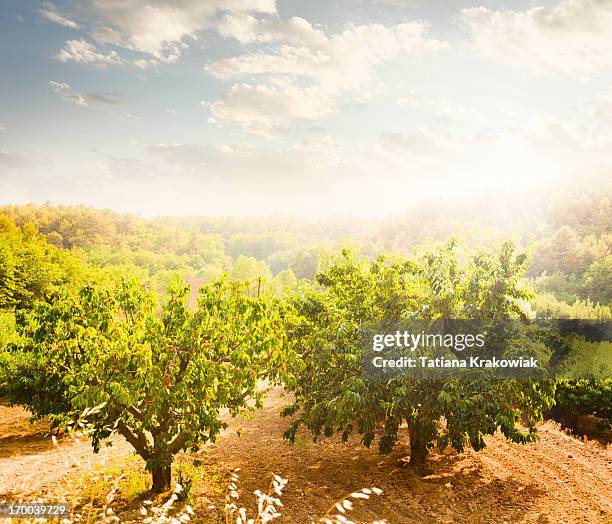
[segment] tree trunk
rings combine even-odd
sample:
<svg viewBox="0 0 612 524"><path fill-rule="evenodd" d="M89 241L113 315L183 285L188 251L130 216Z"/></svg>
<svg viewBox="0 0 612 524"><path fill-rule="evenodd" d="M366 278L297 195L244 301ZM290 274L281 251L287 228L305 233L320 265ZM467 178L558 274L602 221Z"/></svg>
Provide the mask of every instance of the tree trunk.
<svg viewBox="0 0 612 524"><path fill-rule="evenodd" d="M427 453L427 444L425 440L418 430L419 429L409 425L410 445L410 458L409 465L413 467L422 468L425 466Z"/></svg>
<svg viewBox="0 0 612 524"><path fill-rule="evenodd" d="M157 467L152 470L152 481L153 479L152 491L155 493L159 493L164 492L170 489L171 483L171 465L166 467Z"/></svg>

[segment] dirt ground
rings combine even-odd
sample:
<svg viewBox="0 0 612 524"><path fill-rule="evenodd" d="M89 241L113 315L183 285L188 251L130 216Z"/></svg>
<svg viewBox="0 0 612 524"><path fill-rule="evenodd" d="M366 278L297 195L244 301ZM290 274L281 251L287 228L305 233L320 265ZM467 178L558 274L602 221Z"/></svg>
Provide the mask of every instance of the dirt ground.
<svg viewBox="0 0 612 524"><path fill-rule="evenodd" d="M485 450L478 452L431 454L429 471L419 476L405 466L402 459L410 453L406 446L398 446L391 455L380 456L375 448L367 450L355 439L344 445L336 436L314 444L306 431L301 433L293 446L283 440L282 433L289 423L277 414L285 403L280 389L271 391L262 410L248 420L236 419L216 442L195 455L183 454L178 463L195 463L206 475L212 472L225 482L229 471L239 467L241 504L252 507L254 489L266 490L273 473L289 480L282 499L284 505L279 523L313 523L339 498L360 488L374 486L383 489L382 495L356 503L349 517L359 523L383 519L390 524L415 523L612 523L612 449L595 442L584 442L566 434L550 421L540 427L540 442L524 446L510 443L498 435L488 438ZM58 499L73 491L78 479L104 464L116 464L131 455L130 446L117 437L112 448L104 448L99 455L93 454L88 443L62 439L55 446L43 421L33 426L27 422L27 413L20 408L0 407L0 500ZM197 522L219 522L219 508L223 506L223 492L204 482L193 490ZM140 468L142 464L131 459L132 467Z"/></svg>

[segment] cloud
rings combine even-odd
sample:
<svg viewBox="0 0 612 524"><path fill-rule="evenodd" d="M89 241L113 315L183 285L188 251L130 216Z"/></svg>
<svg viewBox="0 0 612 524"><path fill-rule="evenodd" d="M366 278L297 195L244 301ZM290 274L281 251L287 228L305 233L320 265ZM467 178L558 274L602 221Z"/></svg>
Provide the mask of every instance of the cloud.
<svg viewBox="0 0 612 524"><path fill-rule="evenodd" d="M275 0L104 0L87 0L79 3L73 3L69 18L60 12L52 2L44 2L38 12L45 19L76 29L87 28L88 36L95 41L96 45L83 39L67 41L63 48L57 53L56 58L62 62L73 61L82 64L93 64L101 68L114 64L129 64L142 69L154 68L160 64L177 62L185 49L189 47L188 39L197 40L200 32L206 29L215 28L220 14L239 16L247 16L251 14L276 14ZM132 60L119 55L112 47L125 49L142 54ZM95 45L104 50L99 51Z"/></svg>
<svg viewBox="0 0 612 524"><path fill-rule="evenodd" d="M96 103L108 105L119 105L125 103L125 99L123 95L113 92L93 92L85 95L86 100L91 103Z"/></svg>
<svg viewBox="0 0 612 524"><path fill-rule="evenodd" d="M34 199L87 204L150 214L267 215L276 213L314 217L342 213L358 216L381 216L402 211L420 202L439 199L508 203L515 197L517 202L537 190L546 194L585 171L605 175L612 167L609 156L611 142L603 143L604 135L611 139L612 121L607 123L608 135L601 133L602 120L612 103L611 91L606 91L559 115L539 115L501 122L492 130L486 124L474 130L438 126L418 127L404 118L402 132L386 132L363 143L342 143L325 136L293 145L282 143L253 144L245 143L168 143L144 145L144 150L128 155L101 155L89 162L74 163L68 160L34 172L22 200L27 201ZM22 169L12 177L24 188L23 179L32 169ZM12 155L5 158L18 164L19 159ZM0 195L12 194L3 187Z"/></svg>
<svg viewBox="0 0 612 524"><path fill-rule="evenodd" d="M593 135L602 135L606 137L606 140L612 141L612 87L605 92L584 103L581 108L583 113L591 124L596 126L601 133L594 132Z"/></svg>
<svg viewBox="0 0 612 524"><path fill-rule="evenodd" d="M256 20L251 17L233 18L229 21L226 16L226 25L221 25L221 30L244 42L270 42L272 47L216 61L207 66L208 71L218 79L234 82L219 100L208 105L214 118L235 123L248 130L268 135L296 120L315 120L337 110L344 99L363 101L376 89L375 67L385 61L393 59L404 53L414 53L444 47L442 42L426 37L426 25L421 22L409 22L387 27L380 24L360 25L348 25L340 32L329 36L300 17L286 20Z"/></svg>
<svg viewBox="0 0 612 524"><path fill-rule="evenodd" d="M326 39L325 34L320 30L315 29L310 22L300 17L293 17L286 19L276 18L256 18L247 14L240 15L224 15L215 28L221 35L234 38L244 44L258 42L270 42L281 41L286 44L301 45L315 45L324 43Z"/></svg>
<svg viewBox="0 0 612 524"><path fill-rule="evenodd" d="M105 54L98 51L94 45L82 39L78 40L70 40L65 43L63 48L54 57L61 62L75 61L80 64L92 64L98 68L103 69L110 65L119 65L124 63L123 59L119 56L117 52L113 50Z"/></svg>
<svg viewBox="0 0 612 524"><path fill-rule="evenodd" d="M80 106L83 107L88 107L87 100L82 95L78 93L67 83L50 80L49 83L54 92L58 94L62 99Z"/></svg>
<svg viewBox="0 0 612 524"><path fill-rule="evenodd" d="M125 98L120 94L112 92L96 92L85 94L80 94L67 83L50 80L49 85L60 97L66 101L73 103L82 107L88 107L96 105L109 105L113 106L125 103Z"/></svg>
<svg viewBox="0 0 612 524"><path fill-rule="evenodd" d="M380 144L385 150L396 153L399 152L404 155L408 153L420 157L446 155L461 152L462 146L458 141L427 129L419 129L414 131L399 133L383 133L380 137Z"/></svg>
<svg viewBox="0 0 612 524"><path fill-rule="evenodd" d="M77 30L82 28L75 22L67 18L59 12L57 7L51 2L45 1L41 3L41 7L38 11L38 14L43 18L54 23Z"/></svg>
<svg viewBox="0 0 612 524"><path fill-rule="evenodd" d="M536 7L525 11L493 10L483 7L468 8L461 11L460 19L471 39L471 45L484 55L503 63L508 63L535 69L552 69L571 74L576 74L588 77L604 69L612 69L612 2L608 0L563 0L552 8Z"/></svg>
<svg viewBox="0 0 612 524"><path fill-rule="evenodd" d="M147 69L156 68L159 63L160 62L156 59L152 58L153 59L136 59L131 62L132 64L140 69L146 70Z"/></svg>
<svg viewBox="0 0 612 524"><path fill-rule="evenodd" d="M420 22L410 22L389 27L378 24L357 26L349 25L341 32L328 37L304 20L300 23L304 34L298 37L291 29L295 23L293 18L284 26L285 30L253 37L278 42L276 49L271 52L255 52L217 61L208 68L212 74L219 78L224 79L248 75L297 75L313 79L323 77L322 84L346 84L353 86L367 80L372 72L372 67L386 60L397 57L401 52L416 52L428 49L439 49L444 45L437 40L425 38L426 26Z"/></svg>
<svg viewBox="0 0 612 524"><path fill-rule="evenodd" d="M473 108L462 106L449 98L420 96L413 93L397 98L397 104L401 107L406 107L412 109L421 110L432 116L438 121L442 123L456 123L463 122L467 123L482 122L485 116Z"/></svg>
<svg viewBox="0 0 612 524"><path fill-rule="evenodd" d="M262 183L271 186L279 182L290 185L294 183L306 187L322 172L335 165L335 158L332 147L317 147L297 145L290 148L282 148L260 147L242 143L234 144L213 144L152 144L147 147L147 151L153 158L164 162L165 167L183 175L178 177L189 180L218 182L237 183L253 187Z"/></svg>
<svg viewBox="0 0 612 524"><path fill-rule="evenodd" d="M212 27L216 16L220 13L238 14L259 13L272 14L276 12L275 0L115 0L95 1L90 0L74 10L80 14L90 28L90 36L103 45L114 45L145 54L157 62L176 62L187 45L186 38L196 39L199 31ZM151 67L149 62L139 62L134 65Z"/></svg>
<svg viewBox="0 0 612 524"><path fill-rule="evenodd" d="M28 163L22 156L15 152L7 151L0 149L0 167L4 170L11 172L20 171L28 167Z"/></svg>
<svg viewBox="0 0 612 524"><path fill-rule="evenodd" d="M266 137L270 137L282 128L286 128L292 120L313 120L334 110L336 105L332 96L322 92L319 86L303 88L287 77L276 77L267 84L253 84L245 83L235 84L225 91L219 100L209 105L212 115L218 119L238 124L246 130Z"/></svg>

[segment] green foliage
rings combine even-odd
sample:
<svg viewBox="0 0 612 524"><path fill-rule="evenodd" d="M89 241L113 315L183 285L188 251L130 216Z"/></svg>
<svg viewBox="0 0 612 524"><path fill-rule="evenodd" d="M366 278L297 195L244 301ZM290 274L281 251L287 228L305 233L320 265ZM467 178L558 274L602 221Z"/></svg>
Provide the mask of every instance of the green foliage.
<svg viewBox="0 0 612 524"><path fill-rule="evenodd" d="M193 486L195 478L193 471L190 473L186 467L183 466L178 469L177 474L176 483L181 485L182 489L177 496L177 500L180 502L184 502L188 503L191 502L193 494Z"/></svg>
<svg viewBox="0 0 612 524"><path fill-rule="evenodd" d="M39 405L39 415L73 409L64 373L51 365L43 350L23 352L13 350L20 343L13 310L30 309L60 293L62 303L70 303L70 293L90 281L112 288L120 275L138 276L146 287L154 291L166 305L173 295L166 290L178 273L193 289L212 283L227 271L234 278L252 282L246 292L253 297L287 296L302 288L301 278L314 279L322 258L350 238L362 253L374 256L387 249L399 253L420 253L418 244L433 238L441 240L459 231L469 246L487 245L509 232L514 217L498 217L496 226L485 214L470 215L471 209L432 214L431 207L420 207L380 222L343 219L309 222L290 219L170 218L151 219L82 207L26 205L0 207L0 389L11 388L13 397ZM319 283L313 287L306 283L304 296L296 302L302 313L302 320L293 326L293 335L309 359L321 358L319 373L325 363L331 376L338 372L337 382L324 380L317 386L344 394L347 378L341 372L343 364L355 374L351 391L366 397L359 390L371 386L367 383L359 385L353 350L331 357L331 348L352 347L358 327L364 318L405 317L424 319L449 315L473 318L487 314L525 316L524 304L528 299L538 318L611 319L612 270L609 197L583 196L559 202L548 215L538 210L533 219L519 219L534 237L518 232L520 241L533 241L535 255L528 271L538 292L533 298L521 291L518 266L525 265L506 246L498 258L485 253L472 257L458 247L439 251L428 249L412 261L393 257L367 264L352 260L356 270L347 275L337 271L347 263L333 257L319 274ZM484 386L477 383L449 385L435 383L429 386L420 383L418 393L457 407L457 398L462 399L457 414L480 409ZM381 418L388 421L393 435L393 402L377 390L369 402L383 406ZM437 435L438 427L416 419L414 425ZM327 346L321 355L308 354L306 344ZM322 427L321 432L347 428L339 415L340 422ZM197 307L195 295L186 300L187 309ZM315 369L299 370L298 377L314 375ZM371 421L359 422L365 436L371 425ZM313 408L334 411L322 401ZM405 400L412 407L408 393L398 389ZM431 420L440 412L431 407ZM386 389L399 388L401 384L389 384ZM353 396L355 411L361 409ZM462 432L457 415L454 423Z"/></svg>
<svg viewBox="0 0 612 524"><path fill-rule="evenodd" d="M557 272L551 273L545 272L534 279L534 287L539 294L546 295L560 303L571 304L579 300L581 279L574 275L568 274L561 272Z"/></svg>
<svg viewBox="0 0 612 524"><path fill-rule="evenodd" d="M610 203L608 196L584 196L562 200L548 213L539 208L533 216L515 217L496 217L495 221L482 210L458 208L432 214L430 206L418 207L399 216L379 221L362 221L337 218L319 222L310 222L276 217L268 219L210 218L169 218L145 219L132 215L120 215L108 210L47 205L3 206L0 212L18 225L34 224L52 245L73 250L81 260L99 269L95 280L108 283L117 275L137 274L144 283L161 294L170 274L178 273L190 282L208 283L227 271L241 272L241 256L254 258L261 267L255 271L270 283L265 263L270 268L272 276L290 268L298 279L313 279L322 254L339 248L347 238L360 247L360 252L373 256L384 251L404 254L413 253L419 245L432 239L441 240L457 234L470 246L489 246L500 238L516 237L518 242L533 242L534 256L529 271L530 277L535 278L537 291L554 294L557 300L571 304L580 299L610 306L610 259L612 247ZM247 269L247 280L255 280L254 272Z"/></svg>
<svg viewBox="0 0 612 524"><path fill-rule="evenodd" d="M564 360L560 373L561 378L557 383L555 395L555 405L551 412L552 416L564 424L574 429L578 428L578 417L586 415L593 415L599 418L601 426L611 428L612 421L612 342L589 343L575 337L571 342L570 352Z"/></svg>
<svg viewBox="0 0 612 524"><path fill-rule="evenodd" d="M404 420L408 423L411 445L411 462L422 465L428 447L451 445L460 451L469 445L478 450L484 447L484 437L500 428L507 438L522 443L536 439L535 424L552 401L553 388L551 382L467 376L447 380L419 379L402 376L382 380L370 378L364 371L362 360L364 350L360 335L366 323L405 320L425 322L441 318L464 318L488 320L525 317L519 303L530 295L519 287L519 280L526 262L526 256L515 253L512 244L504 244L497 256L480 252L471 256L460 252L455 242L424 253L418 260L382 256L371 262L360 261L347 249L333 259L317 274L316 285L309 288L295 301L299 317L290 328L289 337L301 358L294 370L294 379L289 384L296 400L283 414L298 414L285 436L293 441L301 423L311 430L315 438L341 431L344 441L353 431L362 435L362 442L369 447L380 429L379 448L381 452L390 452L398 437L398 429ZM526 434L519 429L521 421L529 426ZM523 339L517 338L517 345L524 344Z"/></svg>
<svg viewBox="0 0 612 524"><path fill-rule="evenodd" d="M559 375L566 379L576 380L581 379L604 380L612 377L612 342L587 342L580 338L574 337L570 341L570 347L569 354L564 357L561 369L559 369Z"/></svg>
<svg viewBox="0 0 612 524"><path fill-rule="evenodd" d="M66 422L72 407L64 381L64 377L61 369L56 369L45 355L37 352L25 351L19 351L14 346L0 352L0 396L6 398L13 404L27 406L33 414L35 420L48 415L51 421L52 429Z"/></svg>
<svg viewBox="0 0 612 524"><path fill-rule="evenodd" d="M289 294L295 290L298 286L298 281L294 273L291 269L287 269L280 272L271 280L270 287L276 295Z"/></svg>
<svg viewBox="0 0 612 524"><path fill-rule="evenodd" d="M584 283L582 287L582 293L595 301L605 304L612 305L612 254L595 261L587 270L584 277Z"/></svg>
<svg viewBox="0 0 612 524"><path fill-rule="evenodd" d="M21 228L16 227L7 219L0 216L0 267L0 309L27 309L32 308L36 301L41 300L61 286L78 284L82 276L82 265L68 253L49 244L43 236L38 234L36 229L30 222Z"/></svg>
<svg viewBox="0 0 612 524"><path fill-rule="evenodd" d="M612 319L612 307L597 304L593 304L590 300L581 300L577 299L571 304L558 300L554 294L550 293L537 293L530 301L537 318L601 320Z"/></svg>
<svg viewBox="0 0 612 524"><path fill-rule="evenodd" d="M256 282L260 279L267 281L269 281L272 277L270 269L264 261L259 261L252 257L240 255L236 260L230 272L231 279L252 282Z"/></svg>
<svg viewBox="0 0 612 524"><path fill-rule="evenodd" d="M20 339L16 324L15 316L13 312L4 312L0 311L0 351L11 344L18 343Z"/></svg>
<svg viewBox="0 0 612 524"><path fill-rule="evenodd" d="M577 380L564 379L559 381L556 387L555 400L556 404L552 412L553 416L565 424L576 429L578 417L584 415L593 415L601 419L601 425L608 428L612 427L612 379L589 379L585 378Z"/></svg>
<svg viewBox="0 0 612 524"><path fill-rule="evenodd" d="M188 308L189 287L179 281L174 284L161 308L161 315L157 314L153 296L144 291L135 280L126 280L116 292L90 285L82 289L77 299L65 296L38 307L26 331L28 342L22 351L14 353L10 364L19 380L8 389L9 400L26 405L34 414L65 413L78 418L80 412L96 405L98 409L86 413L85 418L91 429L92 444L97 451L102 440L114 432L121 433L146 462L147 469L152 472L154 489L165 489L170 483L170 466L176 453L184 449L197 449L201 443L214 440L225 424L219 417L220 410L227 408L232 415L261 405L262 392L257 386L261 379L276 380L286 358L281 316L275 304L246 295L244 285L223 278L201 288L195 311Z"/></svg>

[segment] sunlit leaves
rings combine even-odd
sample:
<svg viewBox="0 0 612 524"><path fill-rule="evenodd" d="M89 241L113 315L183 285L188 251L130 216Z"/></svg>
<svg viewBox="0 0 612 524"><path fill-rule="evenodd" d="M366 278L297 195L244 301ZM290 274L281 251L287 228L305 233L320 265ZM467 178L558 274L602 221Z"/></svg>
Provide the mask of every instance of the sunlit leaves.
<svg viewBox="0 0 612 524"><path fill-rule="evenodd" d="M407 320L426 323L439 318L472 319L483 321L524 317L518 301L529 296L518 284L526 262L524 254L516 254L511 243L503 244L499 252L464 253L455 241L428 250L414 261L382 256L372 261L359 260L351 251L344 250L316 275L316 286L306 289L296 302L299 318L290 326L289 337L301 359L295 370L295 401L284 414L300 413L284 436L293 441L300 423L309 428L315 438L338 431L346 441L354 430L359 433L364 444L369 445L379 433L379 449L386 453L394 447L401 423L407 420L413 454L423 453L431 446L480 449L485 445L484 436L495 432L499 426L506 437L517 442L528 442L536 437L534 425L551 402L552 388L549 383L513 380L497 380L487 376L440 379L399 377L384 379L369 378L362 367L364 346L360 341L360 333L366 324ZM535 343L532 351L546 354L546 348ZM518 429L523 420L530 426L525 434ZM526 350L523 343L517 338L515 344Z"/></svg>
<svg viewBox="0 0 612 524"><path fill-rule="evenodd" d="M67 296L58 298L53 304L42 304L32 319L29 330L30 340L23 352L24 358L31 357L40 365L32 374L57 377L52 393L64 402L53 405L22 395L19 400L34 411L80 411L94 405L104 405L103 409L88 414L94 448L113 430L120 432L146 461L149 470L168 468L174 454L182 449L193 448L216 437L225 424L220 417L220 410L226 408L233 414L259 406L263 392L259 386L263 379L277 380L289 354L284 345L283 322L280 305L247 295L242 284L222 278L201 289L195 310L188 306L189 287L177 280L169 290L167 300L158 308L153 296L132 279L125 279L119 289L112 291L94 286L85 286L75 300Z"/></svg>

